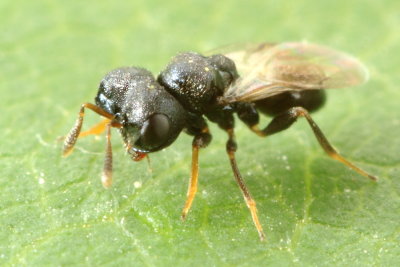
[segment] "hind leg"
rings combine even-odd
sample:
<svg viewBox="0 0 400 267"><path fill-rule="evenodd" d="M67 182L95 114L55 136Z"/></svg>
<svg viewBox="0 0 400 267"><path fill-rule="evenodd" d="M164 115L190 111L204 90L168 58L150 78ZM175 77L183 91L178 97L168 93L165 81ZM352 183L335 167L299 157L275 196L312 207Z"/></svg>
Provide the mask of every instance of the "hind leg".
<svg viewBox="0 0 400 267"><path fill-rule="evenodd" d="M320 145L329 156L334 159L339 161L352 169L358 173L372 180L376 181L377 177L368 173L345 158L333 147L305 108L301 107L293 107L275 116L269 124L263 129L259 129L258 125L259 118L257 110L253 106L250 105L243 107L238 112L239 118L246 123L253 132L262 137L265 137L282 131L288 128L300 117L305 117Z"/></svg>

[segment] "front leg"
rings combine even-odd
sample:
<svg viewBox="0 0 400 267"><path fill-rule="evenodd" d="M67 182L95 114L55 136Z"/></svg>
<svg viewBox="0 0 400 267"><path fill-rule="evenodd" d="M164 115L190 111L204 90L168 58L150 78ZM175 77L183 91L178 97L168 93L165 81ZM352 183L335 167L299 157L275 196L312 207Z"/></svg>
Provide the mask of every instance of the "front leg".
<svg viewBox="0 0 400 267"><path fill-rule="evenodd" d="M182 220L186 220L185 219L190 209L196 193L197 191L199 168L198 160L199 156L199 152L200 148L206 147L211 141L212 137L210 133L206 123L203 118L199 117L192 121L198 122L192 127L187 128L187 134L195 135L192 144L192 155L191 176L189 182L186 201L181 216Z"/></svg>
<svg viewBox="0 0 400 267"><path fill-rule="evenodd" d="M109 123L112 127L121 128L122 125L114 120L114 115L108 113L101 108L93 104L89 103L82 104L76 120L75 124L66 137L65 137L63 149L63 156L67 156L71 153L78 138L86 136L90 134L98 134L104 131ZM102 116L107 118L94 127L87 131L81 133L81 130L85 113L85 108L87 108Z"/></svg>
<svg viewBox="0 0 400 267"><path fill-rule="evenodd" d="M112 182L112 158L111 135L111 127L120 128L123 126L118 122L114 121L114 115L108 113L101 108L93 104L89 103L84 103L81 107L75 124L66 137L65 137L63 149L63 155L67 156L71 153L78 138L80 138L92 134L99 134L105 130L106 130L106 149L104 162L102 176L101 180L104 187L107 188L111 186ZM87 131L81 133L81 130L85 113L85 108L87 108L102 116L107 118Z"/></svg>

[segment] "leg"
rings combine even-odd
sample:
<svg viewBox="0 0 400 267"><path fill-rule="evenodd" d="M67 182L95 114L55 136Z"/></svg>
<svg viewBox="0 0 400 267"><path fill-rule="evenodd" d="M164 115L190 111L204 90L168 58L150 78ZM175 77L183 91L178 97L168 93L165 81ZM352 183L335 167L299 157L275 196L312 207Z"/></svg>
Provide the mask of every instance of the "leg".
<svg viewBox="0 0 400 267"><path fill-rule="evenodd" d="M75 144L77 140L80 135L80 133L83 121L85 108L88 108L100 115L108 119L108 120L112 120L114 116L106 112L102 109L95 105L90 103L84 103L81 107L79 112L78 117L73 128L70 131L66 137L64 142L63 151L63 156L68 156L72 151ZM120 123L112 122L111 126L116 127L120 127L122 126L118 124ZM87 135L87 131L81 134L83 134Z"/></svg>
<svg viewBox="0 0 400 267"><path fill-rule="evenodd" d="M151 161L149 155L148 154L146 155L148 167L148 172L151 174L153 171L151 164Z"/></svg>
<svg viewBox="0 0 400 267"><path fill-rule="evenodd" d="M208 127L204 127L202 132L196 135L193 140L192 147L192 156L191 177L189 183L186 201L181 216L182 220L185 220L186 216L190 209L196 193L197 191L198 174L199 172L198 159L199 149L206 147L210 143L211 139L211 135L210 135Z"/></svg>
<svg viewBox="0 0 400 267"><path fill-rule="evenodd" d="M104 119L99 123L93 126L93 127L86 131L82 132L81 131L78 137L79 138L86 137L86 136L94 134L94 135L98 135L105 131L106 129L107 124L111 123L109 119Z"/></svg>
<svg viewBox="0 0 400 267"><path fill-rule="evenodd" d="M235 153L237 149L237 145L235 141L233 129L227 129L227 131L229 138L226 145L226 149L229 157L231 166L237 183L242 193L246 203L251 213L252 219L258 232L260 239L262 240L266 239L261 225L258 218L256 204L246 186L238 168L235 157Z"/></svg>
<svg viewBox="0 0 400 267"><path fill-rule="evenodd" d="M107 132L106 139L106 150L105 154L103 170L101 180L104 187L107 188L111 186L112 182L112 155L111 136L111 122L106 125Z"/></svg>
<svg viewBox="0 0 400 267"><path fill-rule="evenodd" d="M313 131L320 145L328 155L332 158L341 162L347 166L354 170L360 174L375 181L377 180L377 177L373 176L355 165L340 155L330 143L317 125L313 120L309 114L304 108L300 107L293 107L287 111L278 115L262 130L259 129L257 124L250 126L251 130L260 136L268 136L284 130L288 128L296 121L298 117L305 117Z"/></svg>

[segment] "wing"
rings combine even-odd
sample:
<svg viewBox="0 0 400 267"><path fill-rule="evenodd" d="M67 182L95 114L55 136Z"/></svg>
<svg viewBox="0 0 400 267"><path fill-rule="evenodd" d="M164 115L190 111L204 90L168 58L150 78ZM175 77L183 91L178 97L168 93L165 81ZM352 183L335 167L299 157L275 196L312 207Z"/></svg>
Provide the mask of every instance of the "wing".
<svg viewBox="0 0 400 267"><path fill-rule="evenodd" d="M351 55L322 46L305 42L291 42L278 44L265 43L254 45L248 45L244 49L226 53L225 56L232 59L235 63L241 78L228 88L220 100L221 103L230 103L238 101L243 101L250 102L266 98L283 92L297 90L314 90L349 87L361 84L368 80L368 72L365 66L359 61Z"/></svg>

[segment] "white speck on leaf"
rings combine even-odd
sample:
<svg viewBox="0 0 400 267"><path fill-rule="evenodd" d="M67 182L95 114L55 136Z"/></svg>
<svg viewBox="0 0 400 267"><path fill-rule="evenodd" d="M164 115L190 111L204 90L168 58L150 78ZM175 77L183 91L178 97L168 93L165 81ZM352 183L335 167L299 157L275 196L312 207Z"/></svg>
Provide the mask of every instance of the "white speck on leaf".
<svg viewBox="0 0 400 267"><path fill-rule="evenodd" d="M136 189L143 187L142 186L142 182L140 181L135 181L134 184L133 184Z"/></svg>

